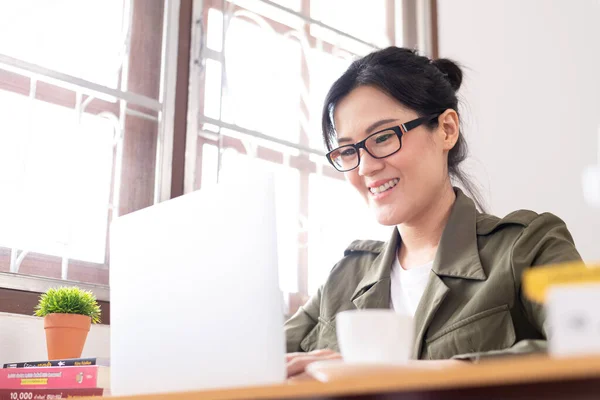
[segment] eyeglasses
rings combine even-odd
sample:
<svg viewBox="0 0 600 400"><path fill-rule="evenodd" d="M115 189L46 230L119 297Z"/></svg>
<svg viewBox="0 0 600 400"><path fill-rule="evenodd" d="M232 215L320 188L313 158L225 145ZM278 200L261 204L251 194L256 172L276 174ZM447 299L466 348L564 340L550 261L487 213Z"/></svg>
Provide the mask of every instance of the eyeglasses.
<svg viewBox="0 0 600 400"><path fill-rule="evenodd" d="M346 172L354 169L358 167L360 163L360 154L359 149L363 148L368 154L374 158L379 159L385 158L394 154L400 150L402 146L402 136L411 130L438 117L440 113L421 117L397 126L389 128L373 133L363 140L355 144L344 145L332 150L326 154L328 160L337 171Z"/></svg>

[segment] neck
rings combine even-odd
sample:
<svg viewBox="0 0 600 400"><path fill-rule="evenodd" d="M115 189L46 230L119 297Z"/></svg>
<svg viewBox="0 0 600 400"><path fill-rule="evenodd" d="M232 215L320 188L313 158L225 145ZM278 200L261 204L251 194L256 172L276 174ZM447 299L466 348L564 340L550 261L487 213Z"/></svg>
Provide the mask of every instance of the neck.
<svg viewBox="0 0 600 400"><path fill-rule="evenodd" d="M435 256L442 234L452 209L456 196L450 182L448 181L439 197L414 218L409 222L397 226L402 240L402 244L399 249L398 254L398 258L401 266L406 269L425 264L433 260Z"/></svg>

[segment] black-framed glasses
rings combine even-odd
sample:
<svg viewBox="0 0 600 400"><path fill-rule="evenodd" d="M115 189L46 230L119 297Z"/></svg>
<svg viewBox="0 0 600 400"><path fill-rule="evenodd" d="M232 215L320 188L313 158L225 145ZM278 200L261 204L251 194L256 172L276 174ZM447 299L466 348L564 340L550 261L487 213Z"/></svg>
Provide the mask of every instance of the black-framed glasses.
<svg viewBox="0 0 600 400"><path fill-rule="evenodd" d="M346 172L354 169L358 167L360 163L360 154L359 149L363 148L368 154L374 158L379 159L385 158L394 154L400 150L402 146L402 136L411 130L438 117L442 113L438 113L427 116L418 118L397 126L389 128L373 133L359 143L344 145L332 150L326 154L328 160L337 171Z"/></svg>

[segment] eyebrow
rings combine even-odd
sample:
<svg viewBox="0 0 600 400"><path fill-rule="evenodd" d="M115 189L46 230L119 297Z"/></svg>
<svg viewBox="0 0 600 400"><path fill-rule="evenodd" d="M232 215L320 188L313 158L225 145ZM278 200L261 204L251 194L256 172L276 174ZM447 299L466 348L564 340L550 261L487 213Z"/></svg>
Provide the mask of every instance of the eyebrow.
<svg viewBox="0 0 600 400"><path fill-rule="evenodd" d="M368 134L374 130L386 124L397 121L399 119L392 118L390 119L386 119L380 120L372 124L365 130L366 134ZM352 139L348 137L342 137L337 139L338 144L342 143L351 142L352 142Z"/></svg>

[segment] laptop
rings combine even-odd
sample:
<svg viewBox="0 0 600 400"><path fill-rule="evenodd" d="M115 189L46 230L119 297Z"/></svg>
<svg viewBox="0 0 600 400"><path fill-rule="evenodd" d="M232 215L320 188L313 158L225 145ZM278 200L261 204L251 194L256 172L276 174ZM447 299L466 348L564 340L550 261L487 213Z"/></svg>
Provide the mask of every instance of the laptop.
<svg viewBox="0 0 600 400"><path fill-rule="evenodd" d="M278 281L274 184L272 175L261 172L237 177L233 180L179 197L118 218L111 225L110 242L111 340L111 390L113 395L126 395L197 390L241 386L275 384L285 381L284 304Z"/></svg>

